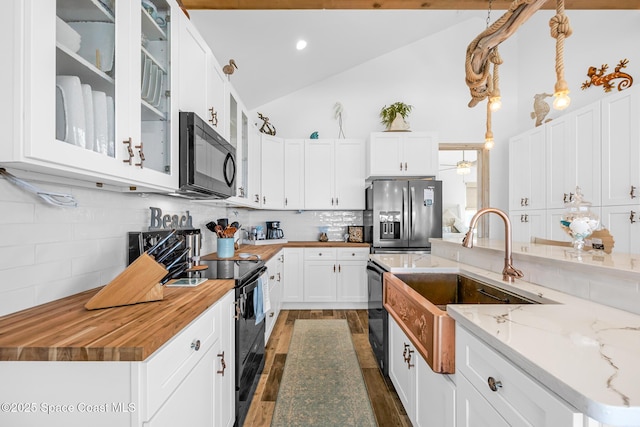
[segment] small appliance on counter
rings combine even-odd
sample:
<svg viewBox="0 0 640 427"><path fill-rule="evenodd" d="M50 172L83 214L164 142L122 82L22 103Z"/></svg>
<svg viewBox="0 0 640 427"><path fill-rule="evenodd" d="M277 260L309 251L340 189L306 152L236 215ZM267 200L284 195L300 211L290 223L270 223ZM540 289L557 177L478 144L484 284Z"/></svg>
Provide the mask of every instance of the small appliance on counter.
<svg viewBox="0 0 640 427"><path fill-rule="evenodd" d="M267 239L284 239L284 233L282 229L280 227L280 221L268 221L266 222L267 230Z"/></svg>
<svg viewBox="0 0 640 427"><path fill-rule="evenodd" d="M284 238L284 233L280 226L280 221L266 221L266 235L264 229L261 225L249 228L247 238L243 240L243 244L257 245L283 244L288 242L288 240Z"/></svg>

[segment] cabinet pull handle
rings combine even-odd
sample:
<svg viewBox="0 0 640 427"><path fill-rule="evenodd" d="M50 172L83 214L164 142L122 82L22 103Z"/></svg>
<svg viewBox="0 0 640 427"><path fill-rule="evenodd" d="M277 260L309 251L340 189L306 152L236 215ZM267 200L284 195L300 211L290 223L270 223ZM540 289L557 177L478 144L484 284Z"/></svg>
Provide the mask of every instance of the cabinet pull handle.
<svg viewBox="0 0 640 427"><path fill-rule="evenodd" d="M341 273L341 266L339 263L338 268L338 272Z"/></svg>
<svg viewBox="0 0 640 427"><path fill-rule="evenodd" d="M273 317L274 316L274 312L270 312L269 317Z"/></svg>
<svg viewBox="0 0 640 427"><path fill-rule="evenodd" d="M214 126L217 127L218 121L217 115L217 111L214 111L214 108L212 107L209 108L210 116L209 122Z"/></svg>
<svg viewBox="0 0 640 427"><path fill-rule="evenodd" d="M336 270L336 267L334 263L333 267L333 271L335 274Z"/></svg>
<svg viewBox="0 0 640 427"><path fill-rule="evenodd" d="M285 197L285 206L289 205L288 204L288 198Z"/></svg>
<svg viewBox="0 0 640 427"><path fill-rule="evenodd" d="M266 196L263 196L263 204L266 204Z"/></svg>
<svg viewBox="0 0 640 427"><path fill-rule="evenodd" d="M528 220L528 214L525 214L525 223L526 223L530 222Z"/></svg>
<svg viewBox="0 0 640 427"><path fill-rule="evenodd" d="M259 203L259 194L255 194L255 203Z"/></svg>
<svg viewBox="0 0 640 427"><path fill-rule="evenodd" d="M275 280L275 275L271 275L273 276L269 276L269 280Z"/></svg>
<svg viewBox="0 0 640 427"><path fill-rule="evenodd" d="M636 187L632 185L630 191L630 198L632 199L636 198L636 193L635 195Z"/></svg>
<svg viewBox="0 0 640 427"><path fill-rule="evenodd" d="M404 170L407 171L407 162L405 162L404 165Z"/></svg>
<svg viewBox="0 0 640 427"><path fill-rule="evenodd" d="M334 198L331 198L331 204L333 207L334 203Z"/></svg>
<svg viewBox="0 0 640 427"><path fill-rule="evenodd" d="M487 381L490 389L495 392L500 388L502 387L502 385L501 381L496 381L493 377L489 377Z"/></svg>
<svg viewBox="0 0 640 427"><path fill-rule="evenodd" d="M217 371L217 373L222 375L223 377L226 369L226 363L224 357L224 351L221 353L217 354L217 356L221 358L221 363L222 369Z"/></svg>
<svg viewBox="0 0 640 427"><path fill-rule="evenodd" d="M337 197L336 196L335 202L336 200L336 206L340 205L339 204L339 201Z"/></svg>
<svg viewBox="0 0 640 427"><path fill-rule="evenodd" d="M352 253L352 256L355 256L355 253Z"/></svg>
<svg viewBox="0 0 640 427"><path fill-rule="evenodd" d="M529 206L528 198L525 197L524 200L525 206Z"/></svg>
<svg viewBox="0 0 640 427"><path fill-rule="evenodd" d="M521 223L525 222L524 219L524 214L521 214L520 219Z"/></svg>
<svg viewBox="0 0 640 427"><path fill-rule="evenodd" d="M129 158L125 160L123 160L124 163L128 163L130 166L132 163L132 158L134 157L134 153L132 147L132 138L128 138L130 139L123 141L122 140L123 144L127 145L127 150Z"/></svg>
<svg viewBox="0 0 640 427"><path fill-rule="evenodd" d="M407 363L408 369L412 369L410 368L416 365L411 364L412 353L415 351L411 349L409 344L404 343L403 360Z"/></svg>
<svg viewBox="0 0 640 427"><path fill-rule="evenodd" d="M236 301L235 304L236 313L234 317L235 320L239 320L241 317L241 309L238 301Z"/></svg>
<svg viewBox="0 0 640 427"><path fill-rule="evenodd" d="M562 193L564 194L563 197L563 203L567 203L567 193Z"/></svg>
<svg viewBox="0 0 640 427"><path fill-rule="evenodd" d="M630 223L634 223L636 222L635 217L636 212L632 210L630 211L630 215L629 219Z"/></svg>
<svg viewBox="0 0 640 427"><path fill-rule="evenodd" d="M404 170L403 169L403 166L401 161L400 163L400 171Z"/></svg>
<svg viewBox="0 0 640 427"><path fill-rule="evenodd" d="M134 147L138 149L138 151L140 159L140 163L136 163L135 166L139 166L142 170L143 166L143 162L145 161L145 158L143 150L143 142L141 142L139 143L141 144Z"/></svg>
<svg viewBox="0 0 640 427"><path fill-rule="evenodd" d="M574 199L574 193L569 193L569 202L572 202Z"/></svg>
<svg viewBox="0 0 640 427"><path fill-rule="evenodd" d="M190 348L196 350L194 351L198 351L200 348L201 344L200 340L196 340L192 342Z"/></svg>
<svg viewBox="0 0 640 427"><path fill-rule="evenodd" d="M277 281L280 282L281 280L281 274L279 271L277 275L278 275Z"/></svg>

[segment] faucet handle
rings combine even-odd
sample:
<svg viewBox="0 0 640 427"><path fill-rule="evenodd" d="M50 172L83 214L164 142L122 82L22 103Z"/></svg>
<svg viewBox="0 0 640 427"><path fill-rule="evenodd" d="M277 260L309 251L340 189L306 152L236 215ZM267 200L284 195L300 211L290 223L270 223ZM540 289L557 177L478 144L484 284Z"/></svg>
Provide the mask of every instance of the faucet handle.
<svg viewBox="0 0 640 427"><path fill-rule="evenodd" d="M517 278L521 278L525 276L524 275L521 270L516 269L511 263L507 263L504 268L502 274L503 272L503 280L511 283L512 282Z"/></svg>

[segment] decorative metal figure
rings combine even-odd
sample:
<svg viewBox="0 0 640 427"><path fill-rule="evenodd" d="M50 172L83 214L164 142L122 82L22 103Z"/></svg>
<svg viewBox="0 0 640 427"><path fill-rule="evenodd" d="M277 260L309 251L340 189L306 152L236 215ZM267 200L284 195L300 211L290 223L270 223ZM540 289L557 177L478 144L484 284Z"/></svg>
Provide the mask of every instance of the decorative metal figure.
<svg viewBox="0 0 640 427"><path fill-rule="evenodd" d="M276 135L276 131L275 127L271 124L269 122L269 118L264 116L260 113L258 111L258 115L261 120L263 120L263 124L259 130L262 133L268 134L269 135L274 136Z"/></svg>
<svg viewBox="0 0 640 427"><path fill-rule="evenodd" d="M618 85L618 92L631 86L633 82L632 76L620 70L627 67L628 59L622 59L618 64L612 73L604 75L609 65L604 63L600 69L596 69L596 67L589 67L587 74L589 79L582 84L581 89L584 90L592 86L603 86L604 92L609 92L613 89L614 85L610 83L612 80L619 79L623 79Z"/></svg>

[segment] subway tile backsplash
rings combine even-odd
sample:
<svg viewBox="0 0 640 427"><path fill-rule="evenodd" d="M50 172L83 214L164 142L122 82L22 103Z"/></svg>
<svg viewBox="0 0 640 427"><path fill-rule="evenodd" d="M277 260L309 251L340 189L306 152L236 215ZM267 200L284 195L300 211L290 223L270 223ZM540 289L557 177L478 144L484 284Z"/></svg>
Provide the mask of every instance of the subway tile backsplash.
<svg viewBox="0 0 640 427"><path fill-rule="evenodd" d="M0 286L0 316L106 284L126 268L127 236L128 231L146 231L150 222L150 207L159 207L165 214L182 215L188 210L193 219L193 226L202 230L202 254L214 252L216 247L216 236L206 228L205 223L222 218L240 222L243 226L264 225L266 221L279 220L289 241L317 241L320 233L320 226L329 226L328 238L332 241L343 241L348 225L362 225L362 211L267 211L232 208L153 194L126 194L102 190L37 183L38 186L50 191L72 194L80 202L77 208L64 208L50 205L32 194L26 193L5 180L0 178Z"/></svg>
<svg viewBox="0 0 640 427"><path fill-rule="evenodd" d="M66 208L50 205L32 194L26 193L5 180L0 178L0 278L0 315L6 314L106 284L126 268L127 232L132 231L145 231L149 226L151 206L162 208L164 213L182 215L187 209L193 218L194 227L203 229L202 253L215 252L215 237L204 226L209 220L227 216L227 208L158 195L125 194L108 191L36 183L40 187L53 191L72 194L80 204L75 208Z"/></svg>

